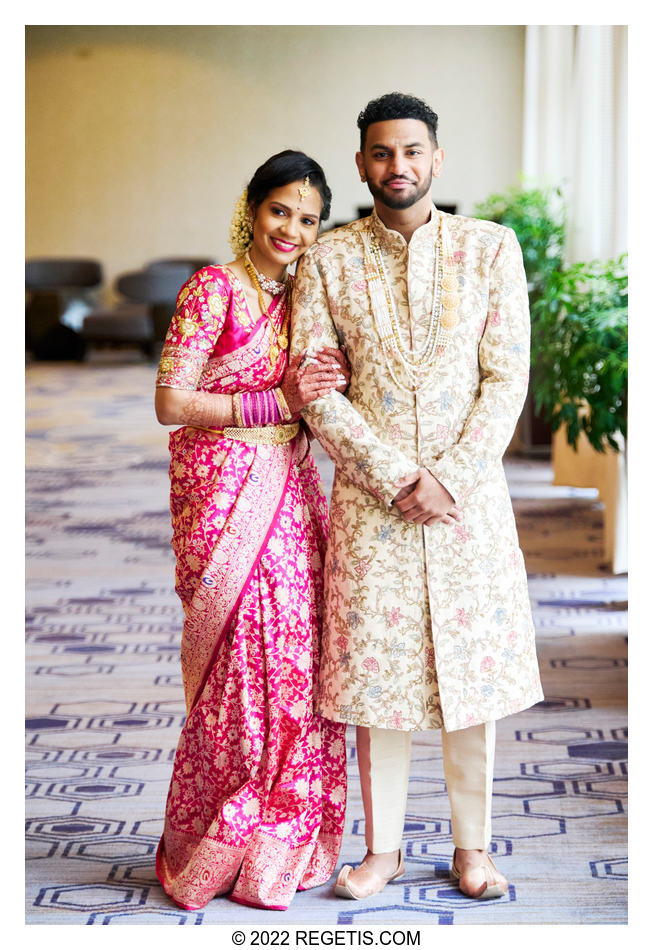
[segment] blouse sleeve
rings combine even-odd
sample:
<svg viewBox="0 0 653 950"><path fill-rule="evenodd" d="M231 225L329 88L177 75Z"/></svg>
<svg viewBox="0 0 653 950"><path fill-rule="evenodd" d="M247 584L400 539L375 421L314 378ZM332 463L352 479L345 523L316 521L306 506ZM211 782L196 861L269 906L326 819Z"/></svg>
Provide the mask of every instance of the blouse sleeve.
<svg viewBox="0 0 653 950"><path fill-rule="evenodd" d="M214 271L205 268L193 275L182 287L177 298L176 309L166 336L156 378L156 386L188 390L196 389L204 367L215 347L218 338L223 328L231 297L231 289L226 281L221 281Z"/></svg>

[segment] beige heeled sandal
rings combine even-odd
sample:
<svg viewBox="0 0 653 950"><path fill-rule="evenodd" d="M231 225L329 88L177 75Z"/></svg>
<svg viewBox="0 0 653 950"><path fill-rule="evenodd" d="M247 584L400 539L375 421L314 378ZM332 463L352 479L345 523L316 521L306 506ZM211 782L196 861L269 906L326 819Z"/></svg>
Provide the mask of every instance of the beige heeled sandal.
<svg viewBox="0 0 653 950"><path fill-rule="evenodd" d="M491 869L485 864L479 866L476 870L483 870L485 875L486 883L486 887L481 893L474 897L462 891L460 892L473 899L493 899L502 897L507 894L507 887L505 891L499 882L494 878L490 880ZM455 862L455 851L452 863L452 875L459 882L462 876L456 867ZM487 858L492 868L497 874L499 873L490 856L486 854Z"/></svg>
<svg viewBox="0 0 653 950"><path fill-rule="evenodd" d="M344 865L340 871L334 887L335 894L341 898L359 900L376 895L382 891L388 882L401 878L405 872L405 867L401 851L399 851L398 865L394 873L389 878L384 878L372 869L363 861L359 867L367 871L366 877L369 888L365 893L356 894L351 889L348 882L349 876L353 869L351 865Z"/></svg>

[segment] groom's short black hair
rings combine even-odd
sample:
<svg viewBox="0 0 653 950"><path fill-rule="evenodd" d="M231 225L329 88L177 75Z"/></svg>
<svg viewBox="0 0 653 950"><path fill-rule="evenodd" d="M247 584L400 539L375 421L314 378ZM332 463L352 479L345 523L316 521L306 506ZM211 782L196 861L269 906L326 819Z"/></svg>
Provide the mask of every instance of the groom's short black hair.
<svg viewBox="0 0 653 950"><path fill-rule="evenodd" d="M360 149L364 151L367 129L370 125L376 122L407 118L416 119L425 123L435 148L438 148L437 135L438 116L424 101L414 96L397 92L392 92L370 101L365 108L358 116L357 125L360 131Z"/></svg>

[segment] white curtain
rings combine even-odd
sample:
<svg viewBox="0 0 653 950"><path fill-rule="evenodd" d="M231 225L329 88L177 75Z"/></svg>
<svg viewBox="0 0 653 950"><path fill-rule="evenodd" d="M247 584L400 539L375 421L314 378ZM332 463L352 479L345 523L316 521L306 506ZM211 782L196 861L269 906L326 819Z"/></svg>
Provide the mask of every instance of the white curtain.
<svg viewBox="0 0 653 950"><path fill-rule="evenodd" d="M567 256L570 262L616 256L627 250L627 26L588 25L584 26L527 26L525 74L523 166L527 185L552 184L562 186L568 215L568 235Z"/></svg>

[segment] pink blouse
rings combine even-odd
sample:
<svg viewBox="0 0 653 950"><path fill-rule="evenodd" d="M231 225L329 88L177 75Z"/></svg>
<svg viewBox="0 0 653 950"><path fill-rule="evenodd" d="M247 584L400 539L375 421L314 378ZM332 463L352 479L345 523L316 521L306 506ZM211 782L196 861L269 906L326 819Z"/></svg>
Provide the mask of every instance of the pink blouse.
<svg viewBox="0 0 653 950"><path fill-rule="evenodd" d="M195 273L182 287L177 298L176 309L165 340L156 381L158 387L226 393L264 390L276 385L281 379L287 363L287 352L281 350L273 367L269 361L269 352L274 335L267 314L254 319L248 309L242 284L227 267L208 266ZM288 298L279 296L273 299L269 312L276 329L282 325Z"/></svg>

